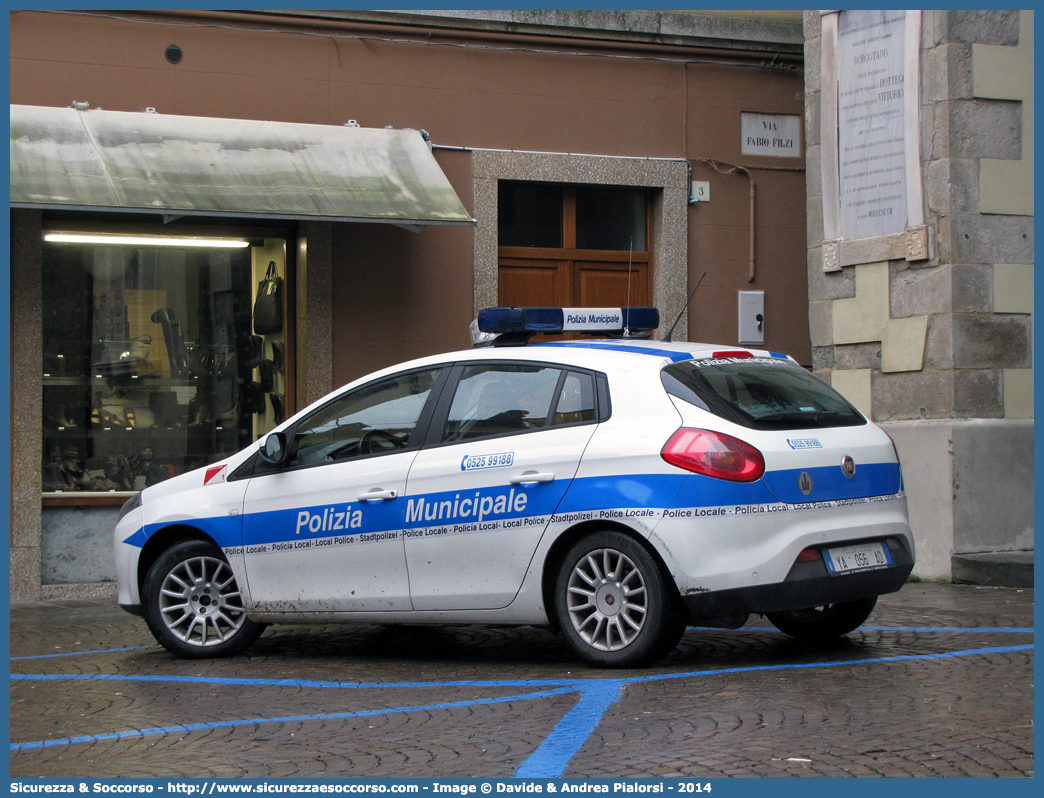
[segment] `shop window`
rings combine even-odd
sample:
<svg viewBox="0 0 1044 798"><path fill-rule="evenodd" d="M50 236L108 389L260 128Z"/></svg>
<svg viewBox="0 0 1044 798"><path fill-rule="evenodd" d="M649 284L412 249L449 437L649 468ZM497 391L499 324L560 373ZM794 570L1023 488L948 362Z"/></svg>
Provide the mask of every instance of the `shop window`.
<svg viewBox="0 0 1044 798"><path fill-rule="evenodd" d="M561 306L600 307L649 305L651 298L651 199L649 190L625 187L552 184L518 181L500 181L498 189L498 304L506 306Z"/></svg>
<svg viewBox="0 0 1044 798"><path fill-rule="evenodd" d="M255 329L253 314L258 288L268 272L286 280L286 247L284 238L187 239L167 235L116 238L107 234L72 234L47 231L43 245L43 445L42 486L45 494L91 494L136 491L235 453L283 420L287 410L287 340L284 328L285 306L263 331Z"/></svg>

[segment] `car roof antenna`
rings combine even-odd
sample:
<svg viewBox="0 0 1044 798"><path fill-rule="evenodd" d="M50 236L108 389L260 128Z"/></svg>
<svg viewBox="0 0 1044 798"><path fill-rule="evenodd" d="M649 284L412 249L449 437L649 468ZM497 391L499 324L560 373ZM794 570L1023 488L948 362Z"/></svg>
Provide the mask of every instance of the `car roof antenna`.
<svg viewBox="0 0 1044 798"><path fill-rule="evenodd" d="M706 271L705 271L698 282L696 286L691 293L671 328L661 340L663 342L671 342L673 333L681 319L681 318L706 275Z"/></svg>

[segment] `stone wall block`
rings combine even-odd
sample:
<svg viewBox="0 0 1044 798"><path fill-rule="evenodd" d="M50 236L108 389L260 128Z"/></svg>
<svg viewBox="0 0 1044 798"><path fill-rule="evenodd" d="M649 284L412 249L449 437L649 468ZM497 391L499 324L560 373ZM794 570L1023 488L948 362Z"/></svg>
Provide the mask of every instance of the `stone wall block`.
<svg viewBox="0 0 1044 798"><path fill-rule="evenodd" d="M41 558L40 547L11 547L10 552L10 604L35 601L39 600L41 591Z"/></svg>
<svg viewBox="0 0 1044 798"><path fill-rule="evenodd" d="M948 73L948 96L952 99L973 97L972 82L972 45L963 43L951 43L947 45L948 55L947 59Z"/></svg>
<svg viewBox="0 0 1044 798"><path fill-rule="evenodd" d="M812 351L812 357L813 373L819 373L819 376L828 383L830 382L830 372L834 367L834 346L813 346Z"/></svg>
<svg viewBox="0 0 1044 798"><path fill-rule="evenodd" d="M818 34L814 39L806 36L804 51L804 63L810 67L805 69L804 73L806 94L812 92L817 92L821 90L821 71L822 45L822 37Z"/></svg>
<svg viewBox="0 0 1044 798"><path fill-rule="evenodd" d="M925 367L937 369L953 369L953 317L949 314L929 315L926 338L925 353Z"/></svg>
<svg viewBox="0 0 1044 798"><path fill-rule="evenodd" d="M943 46L937 46L922 52L921 89L921 104L928 104L945 100L949 98L949 87L948 47Z"/></svg>
<svg viewBox="0 0 1044 798"><path fill-rule="evenodd" d="M1001 418L1004 414L1001 370L966 370L954 372L953 381L953 416L959 418Z"/></svg>
<svg viewBox="0 0 1044 798"><path fill-rule="evenodd" d="M951 214L953 262L973 264L1012 263L1034 263L1034 218L1030 216L1021 216L994 214Z"/></svg>
<svg viewBox="0 0 1044 798"><path fill-rule="evenodd" d="M978 190L979 176L979 163L977 159L967 158L951 158L946 161L948 167L950 188L949 193L949 215L974 213L979 210L979 194Z"/></svg>
<svg viewBox="0 0 1044 798"><path fill-rule="evenodd" d="M40 523L41 463L43 459L42 418L42 302L43 292L52 287L42 285L42 215L40 210L12 210L10 236L10 291L14 300L11 304L11 384L18 387L11 395L10 503L11 507L8 544L10 548L10 598L12 602L36 601L40 594Z"/></svg>
<svg viewBox="0 0 1044 798"><path fill-rule="evenodd" d="M963 264L953 266L953 291L952 308L955 313L987 313L993 310L993 269L989 266L974 264L970 265Z"/></svg>
<svg viewBox="0 0 1044 798"><path fill-rule="evenodd" d="M903 269L892 273L890 291L890 318L900 318L948 312L951 306L951 268L946 265L934 267L917 269ZM892 268L903 266L902 262L893 262Z"/></svg>
<svg viewBox="0 0 1044 798"><path fill-rule="evenodd" d="M821 106L820 104L821 92L818 91L810 95L806 95L805 114L806 158L806 165L811 161L811 150L814 146L818 154L821 142L820 115ZM817 154L815 158L821 157Z"/></svg>
<svg viewBox="0 0 1044 798"><path fill-rule="evenodd" d="M926 190L926 199L928 207L933 213L943 216L948 216L951 212L951 194L950 159L931 160L927 165L925 186Z"/></svg>
<svg viewBox="0 0 1044 798"><path fill-rule="evenodd" d="M968 99L950 101L950 157L988 158L1006 160L1019 160L1022 156L1022 103L1017 101L998 100Z"/></svg>
<svg viewBox="0 0 1044 798"><path fill-rule="evenodd" d="M827 300L809 302L809 319L810 339L813 347L831 346L833 342L832 325L832 301Z"/></svg>
<svg viewBox="0 0 1044 798"><path fill-rule="evenodd" d="M874 420L879 421L920 419L949 417L952 409L952 391L953 379L952 372L923 371L919 372L878 373L874 375L873 388Z"/></svg>
<svg viewBox="0 0 1044 798"><path fill-rule="evenodd" d="M809 250L807 267L810 302L821 300L830 300L850 298L855 296L855 272L854 267L848 267L836 272L824 273L822 269L822 246Z"/></svg>
<svg viewBox="0 0 1044 798"><path fill-rule="evenodd" d="M806 198L810 196L822 197L822 167L820 153L821 148L817 145L814 149L814 154L810 151L806 151Z"/></svg>
<svg viewBox="0 0 1044 798"><path fill-rule="evenodd" d="M922 155L930 152L930 159L935 160L950 158L949 125L949 119L950 113L949 102L937 102L930 107L930 113L922 114Z"/></svg>
<svg viewBox="0 0 1044 798"><path fill-rule="evenodd" d="M809 195L806 199L806 244L810 248L822 245L824 230L823 225L823 202L822 197Z"/></svg>
<svg viewBox="0 0 1044 798"><path fill-rule="evenodd" d="M822 35L821 18L819 11L813 10L804 10L802 19L804 36L807 44L808 40L815 38L821 38Z"/></svg>
<svg viewBox="0 0 1044 798"><path fill-rule="evenodd" d="M834 368L843 370L864 369L881 369L881 352L882 348L879 342L857 344L839 345L834 347Z"/></svg>
<svg viewBox="0 0 1044 798"><path fill-rule="evenodd" d="M1033 419L1035 415L1034 400L1034 369L1007 369L1002 372L1004 399L1004 414L1007 419Z"/></svg>
<svg viewBox="0 0 1044 798"><path fill-rule="evenodd" d="M949 36L955 41L971 43L1002 45L1016 45L1019 41L1020 20L1018 10L955 10L950 12Z"/></svg>
<svg viewBox="0 0 1044 798"><path fill-rule="evenodd" d="M922 25L921 48L923 50L945 43L948 39L950 23L948 13L930 10L923 10L922 15Z"/></svg>
<svg viewBox="0 0 1044 798"><path fill-rule="evenodd" d="M931 228L931 233L934 237L935 244L933 258L934 263L948 263L953 261L953 220L952 216L937 216Z"/></svg>
<svg viewBox="0 0 1044 798"><path fill-rule="evenodd" d="M958 369L977 369L1030 368L1032 364L1032 328L1031 317L1023 315L980 314L958 314L954 316L953 335L954 366Z"/></svg>
<svg viewBox="0 0 1044 798"><path fill-rule="evenodd" d="M1034 421L971 420L955 422L952 435L954 547L959 552L1016 550L1032 550L1034 546Z"/></svg>
<svg viewBox="0 0 1044 798"><path fill-rule="evenodd" d="M993 308L994 312L1003 313L1023 313L1032 314L1034 307L1034 264L997 264L992 268Z"/></svg>

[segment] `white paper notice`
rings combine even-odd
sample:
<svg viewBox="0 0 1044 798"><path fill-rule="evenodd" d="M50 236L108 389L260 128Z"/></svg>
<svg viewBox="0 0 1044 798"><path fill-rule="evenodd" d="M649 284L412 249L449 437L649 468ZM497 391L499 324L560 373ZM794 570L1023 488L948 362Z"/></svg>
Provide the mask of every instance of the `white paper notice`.
<svg viewBox="0 0 1044 798"><path fill-rule="evenodd" d="M905 72L904 65L905 11L842 11L839 20L838 71L838 116L841 237L849 240L881 236L904 231L907 225L907 191L905 170L904 117Z"/></svg>

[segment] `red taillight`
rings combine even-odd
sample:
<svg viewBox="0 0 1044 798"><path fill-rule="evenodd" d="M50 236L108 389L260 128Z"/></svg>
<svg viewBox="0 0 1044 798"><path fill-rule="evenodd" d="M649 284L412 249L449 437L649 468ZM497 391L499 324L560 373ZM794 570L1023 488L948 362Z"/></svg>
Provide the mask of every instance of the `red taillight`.
<svg viewBox="0 0 1044 798"><path fill-rule="evenodd" d="M737 350L733 351L717 351L712 353L712 358L752 358L753 354L750 352L742 350Z"/></svg>
<svg viewBox="0 0 1044 798"><path fill-rule="evenodd" d="M661 451L661 456L665 461L682 469L716 478L740 482L750 482L760 479L765 469L763 456L757 449L734 437L705 430L686 428L681 428L670 438Z"/></svg>
<svg viewBox="0 0 1044 798"><path fill-rule="evenodd" d="M812 562L821 560L821 555L819 550L814 548L806 548L799 553L796 559L796 562Z"/></svg>

